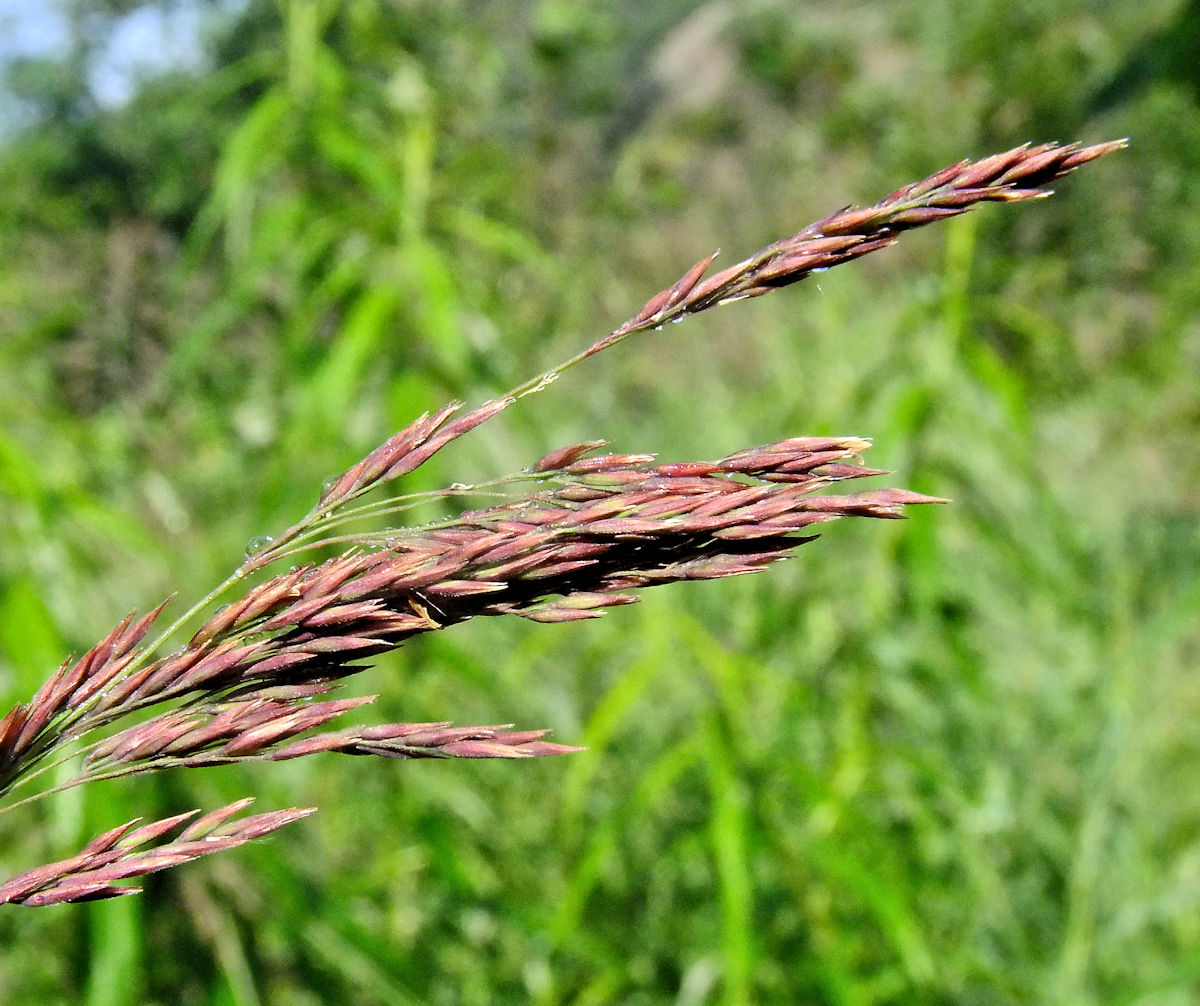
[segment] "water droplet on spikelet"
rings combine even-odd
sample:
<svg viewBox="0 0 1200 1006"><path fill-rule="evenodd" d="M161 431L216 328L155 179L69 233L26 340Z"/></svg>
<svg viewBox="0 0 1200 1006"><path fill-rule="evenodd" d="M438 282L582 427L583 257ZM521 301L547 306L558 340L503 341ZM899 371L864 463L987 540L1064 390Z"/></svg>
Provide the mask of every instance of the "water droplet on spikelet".
<svg viewBox="0 0 1200 1006"><path fill-rule="evenodd" d="M247 558L262 552L274 543L273 537L268 535L259 535L253 537L248 541L245 550Z"/></svg>

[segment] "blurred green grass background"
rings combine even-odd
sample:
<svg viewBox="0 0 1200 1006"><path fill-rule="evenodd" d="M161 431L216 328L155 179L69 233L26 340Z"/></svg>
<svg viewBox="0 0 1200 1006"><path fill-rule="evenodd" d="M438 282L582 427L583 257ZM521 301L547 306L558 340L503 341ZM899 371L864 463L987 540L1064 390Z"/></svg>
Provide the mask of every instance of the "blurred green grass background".
<svg viewBox="0 0 1200 1006"><path fill-rule="evenodd" d="M873 436L868 463L895 470L890 482L954 499L905 523L842 522L765 576L658 591L596 623L555 627L490 619L412 643L352 686L380 696L371 718L545 725L587 753L530 764L379 764L348 758L165 775L97 786L0 817L0 873L71 853L99 829L256 794L259 809L318 804L322 813L266 843L148 879L143 896L105 905L0 913L0 1000L7 1003L830 1004L952 1003L1185 1004L1200 1000L1200 486L1200 4L975 0L971 3L411 2L268 0L205 7L202 63L149 76L118 106L95 101L87 72L119 18L165 2L79 0L64 5L78 31L62 53L10 62L2 96L28 123L0 148L0 701L24 701L62 659L174 590L193 600L238 563L246 542L305 513L322 483L417 414L454 396L477 403L587 345L716 246L727 263L849 202L869 202L948 163L1028 141L1132 138L1132 147L1061 182L1053 200L977 212L772 297L723 309L615 349L456 445L412 478L420 488L508 473L563 444L599 436L671 459L712 457L789 435Z"/></svg>

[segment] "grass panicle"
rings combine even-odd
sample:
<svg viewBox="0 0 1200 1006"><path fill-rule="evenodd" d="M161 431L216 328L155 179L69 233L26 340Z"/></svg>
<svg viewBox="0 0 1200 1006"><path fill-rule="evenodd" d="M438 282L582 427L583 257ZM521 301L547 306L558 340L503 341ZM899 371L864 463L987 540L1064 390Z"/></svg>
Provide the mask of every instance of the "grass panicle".
<svg viewBox="0 0 1200 1006"><path fill-rule="evenodd" d="M705 279L715 255L702 260L622 325L567 362L466 413L458 402L417 419L325 486L313 511L275 539L264 541L227 580L147 643L167 604L139 617L129 615L79 660L64 662L30 701L16 705L0 723L0 796L33 784L52 766L81 755L78 771L65 782L10 803L4 811L68 786L171 768L292 759L327 752L390 758L531 758L580 750L546 740L546 731L439 723L401 723L322 730L373 700L330 698L344 680L411 637L484 616L513 615L543 623L595 618L647 587L760 572L812 539L810 527L844 517L900 518L905 506L946 501L894 487L833 494L836 484L886 474L861 463L869 441L853 437L790 438L713 460L661 463L650 453L605 454L606 441L590 441L553 450L524 471L490 483L357 505L364 493L416 470L441 449L553 381L569 367L631 336L716 306L769 292L894 243L900 232L963 213L981 202L1016 202L1048 194L1043 186L1124 144L1118 141L1094 146L1026 145L975 163L963 160L864 209L846 208ZM117 897L139 889L121 882L248 842L306 816L312 809L290 809L234 819L250 802L244 800L199 818L194 811L134 829L135 821L98 836L77 855L30 871L0 886L0 903L39 905ZM456 497L485 493L490 504L435 523L376 532L352 532L356 519L401 513L431 496ZM334 558L304 562L237 594L236 583L284 558L337 547ZM202 622L185 644L167 653L167 639L227 593L233 599ZM163 838L190 820L176 838Z"/></svg>

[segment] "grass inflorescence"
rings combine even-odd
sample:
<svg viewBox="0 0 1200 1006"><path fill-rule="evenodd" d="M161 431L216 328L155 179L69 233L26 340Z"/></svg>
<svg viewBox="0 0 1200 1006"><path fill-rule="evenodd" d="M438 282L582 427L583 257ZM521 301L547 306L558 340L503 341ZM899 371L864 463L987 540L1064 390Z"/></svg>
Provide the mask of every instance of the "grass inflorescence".
<svg viewBox="0 0 1200 1006"><path fill-rule="evenodd" d="M627 338L728 302L759 296L894 243L900 232L961 214L982 202L1016 202L1047 195L1046 184L1124 144L1119 141L1092 146L1026 145L976 162L960 161L867 207L841 210L711 276L714 256L705 257L618 328L562 364L471 410L455 402L415 420L323 487L317 504L304 518L272 539L261 539L229 578L149 640L167 605L125 619L80 659L65 661L30 701L16 705L0 723L0 795L19 793L5 811L59 789L164 769L290 759L329 752L390 758L531 758L579 750L545 739L546 731L432 722L322 729L372 698L330 698L344 680L410 638L484 616L515 615L540 623L595 618L609 608L634 602L642 588L688 580L708 580L761 571L812 539L809 527L848 516L898 518L907 505L946 502L936 497L896 488L830 493L835 484L887 474L861 464L869 441L855 437L794 437L708 461L660 462L650 453L603 453L606 441L589 441L556 449L520 472L481 486L453 486L433 494L451 500L484 488L493 502L434 523L379 531L354 530L363 517L403 513L425 494L392 497L383 504L359 504L361 496L415 471L443 448L552 382L566 369ZM38 905L109 898L138 891L124 881L243 844L312 813L295 808L239 818L245 799L202 816L178 815L135 828L134 821L100 835L75 856L28 871L0 886L0 903ZM39 788L48 768L78 757L78 770L64 782ZM173 651L167 641L220 600L225 600ZM247 578L286 560L298 564L238 593ZM341 552L320 562L307 557L333 546Z"/></svg>

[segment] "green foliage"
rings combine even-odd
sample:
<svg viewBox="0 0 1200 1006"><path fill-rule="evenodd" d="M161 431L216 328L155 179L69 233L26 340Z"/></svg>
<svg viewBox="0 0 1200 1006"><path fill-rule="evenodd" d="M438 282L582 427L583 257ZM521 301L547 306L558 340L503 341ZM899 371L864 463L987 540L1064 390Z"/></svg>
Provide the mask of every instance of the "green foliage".
<svg viewBox="0 0 1200 1006"><path fill-rule="evenodd" d="M134 780L0 817L0 871L70 852L98 828L258 794L260 809L315 803L323 812L268 844L153 879L139 904L2 914L0 997L4 1002L773 1003L1186 1003L1200 995L1198 734L1200 626L1196 372L1200 372L1200 108L1188 82L1166 73L1110 89L1143 50L1189 23L1173 3L786 4L535 5L254 0L212 22L208 69L148 79L124 108L89 103L76 52L17 79L38 123L9 140L0 160L0 524L0 697L26 699L62 658L177 588L187 601L238 564L246 539L284 526L309 508L321 482L421 411L456 396L478 402L596 338L714 246L735 257L851 201L866 201L962 155L979 156L1023 140L1132 137L1132 149L1068 180L1041 205L984 210L819 281L630 343L458 445L420 474L431 485L506 473L563 444L596 436L668 457L711 456L794 433L873 435L872 462L897 470L895 482L956 500L901 525L834 527L790 563L755 579L675 589L586 625L474 624L414 643L353 687L381 693L373 718L549 725L587 753L539 764L370 764L352 758Z"/></svg>

